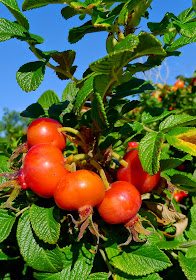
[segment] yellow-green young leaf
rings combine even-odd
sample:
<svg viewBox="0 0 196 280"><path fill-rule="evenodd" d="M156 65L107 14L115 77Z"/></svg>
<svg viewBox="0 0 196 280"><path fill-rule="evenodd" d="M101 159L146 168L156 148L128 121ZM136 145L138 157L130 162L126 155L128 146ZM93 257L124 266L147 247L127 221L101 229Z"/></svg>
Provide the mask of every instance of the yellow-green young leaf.
<svg viewBox="0 0 196 280"><path fill-rule="evenodd" d="M164 135L161 131L160 133L155 132L151 132L146 134L140 142L139 147L139 156L142 166L145 171L151 175L156 174L159 170L160 166L160 162L161 146L164 140Z"/></svg>
<svg viewBox="0 0 196 280"><path fill-rule="evenodd" d="M27 35L26 36L26 32L28 32L25 28L16 23L10 21L3 18L0 18L0 41L3 41L8 40L12 38L20 38L21 41L23 37L25 39Z"/></svg>
<svg viewBox="0 0 196 280"><path fill-rule="evenodd" d="M196 128L191 128L185 127L183 128L176 128L172 130L166 134L166 139L170 145L174 146L176 148L181 150L194 156L196 156Z"/></svg>

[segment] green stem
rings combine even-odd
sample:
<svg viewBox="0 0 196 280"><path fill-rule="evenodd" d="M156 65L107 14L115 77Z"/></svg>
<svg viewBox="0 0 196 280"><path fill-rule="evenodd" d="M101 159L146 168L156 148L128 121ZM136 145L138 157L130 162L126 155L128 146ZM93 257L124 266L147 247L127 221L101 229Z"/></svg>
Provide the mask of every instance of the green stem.
<svg viewBox="0 0 196 280"><path fill-rule="evenodd" d="M64 75L69 78L73 81L77 82L78 81L70 72L65 70L61 68L59 68L46 61L37 51L37 50L34 45L35 44L33 44L29 42L30 48L31 50L38 59L44 62L46 62L46 64L48 67L52 69L56 72L62 73Z"/></svg>
<svg viewBox="0 0 196 280"><path fill-rule="evenodd" d="M62 132L69 132L75 135L82 140L83 144L85 144L85 141L81 133L77 130L70 127L62 127L57 129L59 130L57 131Z"/></svg>
<svg viewBox="0 0 196 280"><path fill-rule="evenodd" d="M107 190L111 187L110 186L104 171L102 167L94 160L92 160L91 159L90 164L95 167L98 171L103 182L105 189L106 190Z"/></svg>
<svg viewBox="0 0 196 280"><path fill-rule="evenodd" d="M99 249L99 251L108 268L109 270L110 275L113 274L115 274L115 272L113 268L110 264L108 259L107 258L103 249Z"/></svg>
<svg viewBox="0 0 196 280"><path fill-rule="evenodd" d="M142 123L144 130L145 130L149 132L157 132L149 128L143 124Z"/></svg>
<svg viewBox="0 0 196 280"><path fill-rule="evenodd" d="M31 207L29 206L28 206L24 208L16 214L14 215L17 217L23 213L28 209Z"/></svg>
<svg viewBox="0 0 196 280"><path fill-rule="evenodd" d="M77 161L84 160L89 160L90 158L90 156L86 154L81 154L73 155L74 154L70 155L70 156L66 158L66 163L69 164L70 164Z"/></svg>
<svg viewBox="0 0 196 280"><path fill-rule="evenodd" d="M120 157L122 156L120 156L116 153L113 151L112 150L112 155L123 167L127 167L128 165L128 164L125 160Z"/></svg>

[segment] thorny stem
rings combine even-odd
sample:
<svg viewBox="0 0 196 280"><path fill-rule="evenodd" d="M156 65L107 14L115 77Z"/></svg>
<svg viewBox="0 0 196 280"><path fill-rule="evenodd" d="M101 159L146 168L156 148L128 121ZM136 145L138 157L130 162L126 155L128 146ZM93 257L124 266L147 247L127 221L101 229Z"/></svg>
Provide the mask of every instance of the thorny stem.
<svg viewBox="0 0 196 280"><path fill-rule="evenodd" d="M92 160L91 159L90 164L95 167L98 171L100 175L104 185L105 189L106 190L107 190L111 187L110 186L104 171L102 167L94 160Z"/></svg>
<svg viewBox="0 0 196 280"><path fill-rule="evenodd" d="M144 130L145 130L149 132L156 132L156 131L149 128L142 123Z"/></svg>
<svg viewBox="0 0 196 280"><path fill-rule="evenodd" d="M128 165L128 163L124 160L116 153L113 151L112 150L112 155L123 167L127 167Z"/></svg>
<svg viewBox="0 0 196 280"><path fill-rule="evenodd" d="M59 68L55 66L50 63L45 61L42 57L37 51L34 45L35 44L33 44L29 42L30 48L31 50L38 59L44 62L46 62L46 65L50 68L54 70L56 71L54 72L58 72L61 73L72 80L73 81L77 82L78 80L69 72L71 71L67 71L61 68Z"/></svg>
<svg viewBox="0 0 196 280"><path fill-rule="evenodd" d="M80 138L84 145L85 143L85 141L81 133L77 130L70 127L62 127L57 129L59 130L57 131L62 132L69 132L75 135L79 138Z"/></svg>

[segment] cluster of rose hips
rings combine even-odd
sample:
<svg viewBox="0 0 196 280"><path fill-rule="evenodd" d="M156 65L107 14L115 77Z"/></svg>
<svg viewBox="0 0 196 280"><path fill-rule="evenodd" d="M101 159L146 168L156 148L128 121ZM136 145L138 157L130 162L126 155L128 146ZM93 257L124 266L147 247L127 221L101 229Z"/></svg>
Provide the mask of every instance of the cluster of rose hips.
<svg viewBox="0 0 196 280"><path fill-rule="evenodd" d="M128 151L124 157L124 162L126 162L126 166L120 166L117 171L117 181L107 185L103 183L103 178L93 171L86 169L71 170L66 163L66 159L63 154L66 144L66 135L61 124L55 120L47 118L38 118L31 123L27 130L27 144L26 142L27 153L24 154L22 167L20 169L17 176L17 181L20 185L22 189L30 189L39 196L45 198L49 198L53 197L59 208L68 211L78 211L80 218L79 222L75 220L71 214L72 220L80 229L79 240L82 236L85 228L88 226L94 234L99 235L97 231L97 226L92 220L93 207L96 206L99 213L103 220L111 224L124 224L136 239L135 229L139 223L137 214L141 206L142 200L140 195L150 191L156 186L160 178L160 171L156 174L152 176L144 171L139 160L138 143L130 141Z"/></svg>

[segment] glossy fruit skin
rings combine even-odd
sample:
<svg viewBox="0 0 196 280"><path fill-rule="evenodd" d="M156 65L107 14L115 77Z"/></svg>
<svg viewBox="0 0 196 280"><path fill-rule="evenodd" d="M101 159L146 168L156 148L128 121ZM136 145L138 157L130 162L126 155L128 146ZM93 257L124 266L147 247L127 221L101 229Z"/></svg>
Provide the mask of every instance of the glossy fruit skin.
<svg viewBox="0 0 196 280"><path fill-rule="evenodd" d="M45 198L49 198L53 196L54 191L58 182L69 173L63 165L64 159L62 152L56 147L53 145L44 143L40 144L34 146L29 150L24 159L23 168L19 176L19 180L21 180L21 187L25 189L25 183L27 188L31 189L34 192L41 197Z"/></svg>
<svg viewBox="0 0 196 280"><path fill-rule="evenodd" d="M174 85L175 87L179 88L183 88L184 86L184 81L180 80L177 80Z"/></svg>
<svg viewBox="0 0 196 280"><path fill-rule="evenodd" d="M174 192L174 198L175 198L177 202L182 202L183 198L188 196L188 194L183 191L179 191L181 192Z"/></svg>
<svg viewBox="0 0 196 280"><path fill-rule="evenodd" d="M82 169L84 170L78 170L72 173L70 173L58 183L57 187L54 193L54 199L59 208L72 211L77 211L83 207L88 206L94 207L103 200L105 194L105 190L104 185L100 177L95 173L91 171Z"/></svg>
<svg viewBox="0 0 196 280"><path fill-rule="evenodd" d="M44 143L48 143L53 145L57 147L62 151L65 149L66 145L66 136L62 133L58 131L58 128L61 128L62 126L58 121L48 118L46 118L42 117L44 118L39 118L33 121L29 126L27 130L27 139L28 147L30 148L37 144Z"/></svg>
<svg viewBox="0 0 196 280"><path fill-rule="evenodd" d="M181 202L182 201L184 196L182 196L184 195L179 192L175 193L174 194L174 198L175 198L177 202Z"/></svg>
<svg viewBox="0 0 196 280"><path fill-rule="evenodd" d="M128 146L127 151L134 148L138 148L139 144L136 142L128 142Z"/></svg>
<svg viewBox="0 0 196 280"><path fill-rule="evenodd" d="M157 174L153 175L149 175L148 173L143 170L139 157L139 150L137 149L133 149L125 154L124 159L127 163L128 161L128 166L126 167L120 166L117 172L117 180L121 181L125 181L129 182L135 186L139 191L142 194L150 192L157 184L160 178L160 169Z"/></svg>
<svg viewBox="0 0 196 280"><path fill-rule="evenodd" d="M131 184L129 182L121 181L117 181L111 184L111 188L106 191L105 196L101 203L98 204L97 207L99 213L103 220L110 224L119 224L123 223L126 224L132 219L133 219L138 212L141 206L142 201L141 199L141 195L137 189Z"/></svg>

